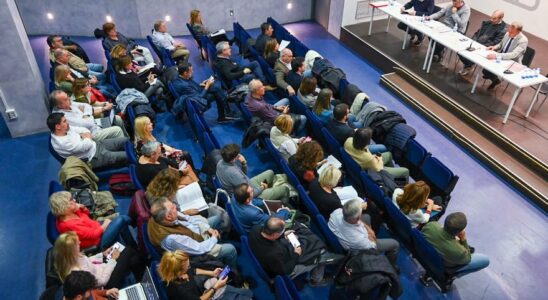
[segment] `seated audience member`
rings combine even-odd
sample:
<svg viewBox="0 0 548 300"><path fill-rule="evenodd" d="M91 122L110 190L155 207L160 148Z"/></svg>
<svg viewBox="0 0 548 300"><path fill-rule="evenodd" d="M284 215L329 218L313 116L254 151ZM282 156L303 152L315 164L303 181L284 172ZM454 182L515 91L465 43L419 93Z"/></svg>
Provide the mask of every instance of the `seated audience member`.
<svg viewBox="0 0 548 300"><path fill-rule="evenodd" d="M317 79L312 76L307 76L302 79L297 95L299 100L305 104L309 108L313 108L317 98L316 87L317 89Z"/></svg>
<svg viewBox="0 0 548 300"><path fill-rule="evenodd" d="M53 113L48 116L47 125L51 132L51 143L53 148L61 157L66 158L70 156L75 156L90 163L93 169L105 167L128 166L128 160L125 151L125 144L128 139L124 137L108 138L97 140L92 140L92 133L86 128L74 126L70 126L63 113Z"/></svg>
<svg viewBox="0 0 548 300"><path fill-rule="evenodd" d="M199 40L203 35L204 36L211 34L207 27L203 24L202 16L199 10L195 9L190 12L190 19L189 23L194 32ZM214 44L222 41L226 41L232 44L232 40L229 40L226 34L215 34L214 36L210 36L210 38Z"/></svg>
<svg viewBox="0 0 548 300"><path fill-rule="evenodd" d="M189 255L179 249L173 252L167 251L163 255L158 270L160 276L166 287L167 296L169 300L184 300L207 299L252 299L253 294L249 289L237 288L227 284L229 277L218 278L223 268L217 268L213 271L197 268L190 265ZM197 280L195 276L208 277L208 280ZM204 282L202 286L196 282Z"/></svg>
<svg viewBox="0 0 548 300"><path fill-rule="evenodd" d="M116 94L113 88L104 82L104 75L99 76L91 75L87 72L86 72L72 68L69 64L70 54L69 56L69 51L62 49L56 49L54 52L55 61L52 67L55 68L58 66L63 65L69 67L72 78L84 78L89 79L90 83L98 89L104 94L111 96Z"/></svg>
<svg viewBox="0 0 548 300"><path fill-rule="evenodd" d="M291 62L293 59L293 55L292 51L288 48L284 48L280 53L280 57L275 63L273 70L276 80L276 85L281 89L287 92L289 96L293 96L296 93L292 86L288 84L285 80L285 78L291 69Z"/></svg>
<svg viewBox="0 0 548 300"><path fill-rule="evenodd" d="M220 82L210 78L198 83L193 78L193 68L191 64L187 62L183 62L179 65L178 70L179 76L174 80L172 82L173 87L179 95L188 97L201 103L210 103L216 101L218 114L217 121L221 123L235 120L234 116L225 114L225 112L231 115L231 111L227 101L228 95L222 88ZM176 111L180 110L182 113L184 104L183 102L176 102L175 106L180 106L180 108L175 108Z"/></svg>
<svg viewBox="0 0 548 300"><path fill-rule="evenodd" d="M265 92L265 88L261 81L257 80L252 80L249 84L249 93L246 97L244 103L253 116L259 117L264 121L274 124L275 119L281 114L289 114L293 120L294 128L296 133L302 132L304 130L306 123L306 116L289 113L289 100L285 98L272 105L266 102L264 98Z"/></svg>
<svg viewBox="0 0 548 300"><path fill-rule="evenodd" d="M442 206L436 204L434 200L428 198L430 191L430 187L423 181L419 181L407 184L403 189L397 188L394 192L392 198L394 204L399 207L403 214L405 214L410 221L412 227L414 228L422 224L428 223L433 215L442 210Z"/></svg>
<svg viewBox="0 0 548 300"><path fill-rule="evenodd" d="M81 204L77 203L69 192L65 191L61 191L52 194L49 199L49 203L52 214L56 217L56 227L60 233L74 231L79 238L79 245L83 248L88 248L94 246L98 246L103 250L112 245L117 239L120 234L127 244L134 244L133 238L128 230L127 226L131 220L127 215L120 215L112 220L106 219L101 223L91 219L87 208Z"/></svg>
<svg viewBox="0 0 548 300"><path fill-rule="evenodd" d="M94 299L111 299L109 298L117 299L120 291L116 288L108 289L108 290L97 288L98 284L94 275L87 271L73 270L64 280L62 287L62 291L58 291L59 298L56 297L56 300L74 300L89 299L91 296Z"/></svg>
<svg viewBox="0 0 548 300"><path fill-rule="evenodd" d="M70 51L78 47L75 45L69 46L65 46L61 37L56 35L51 35L46 39L47 43L50 48L49 57L52 62L55 62L55 55L54 53L56 49L63 49L68 51L69 60L68 65L72 68L77 70L81 72L87 73L90 75L96 76L99 78L105 75L102 73L104 69L103 65L94 63L86 63L83 58L80 57Z"/></svg>
<svg viewBox="0 0 548 300"><path fill-rule="evenodd" d="M329 228L337 237L343 248L347 250L358 250L375 249L381 252L385 252L387 257L393 266L397 269L396 262L399 249L399 243L395 240L390 238L382 239L377 239L375 233L368 223L370 219L368 215L362 215L364 203L362 199L354 199L346 202L343 207L337 209L331 213L328 224Z"/></svg>
<svg viewBox="0 0 548 300"><path fill-rule="evenodd" d="M480 270L488 266L490 262L488 256L478 253L472 253L472 249L468 244L465 229L467 225L467 220L465 214L461 212L454 212L446 216L443 228L438 222L430 222L423 226L422 231L427 241L440 253L443 258L445 266L449 272L458 277Z"/></svg>
<svg viewBox="0 0 548 300"><path fill-rule="evenodd" d="M154 125L148 116L143 115L136 118L134 123L134 127L135 149L138 156L142 155L141 154L141 149L144 144L151 141L157 141L153 134ZM175 148L169 145L160 142L162 156L168 158L175 160L178 164L184 160L194 169L193 160L189 152Z"/></svg>
<svg viewBox="0 0 548 300"><path fill-rule="evenodd" d="M293 120L289 115L285 114L281 114L274 120L274 125L271 129L270 134L270 139L275 148L279 151L283 158L287 160L288 158L296 153L299 145L303 143L306 138L305 137L299 138L292 138L290 135L293 129Z"/></svg>
<svg viewBox="0 0 548 300"><path fill-rule="evenodd" d="M166 198L162 198L155 201L151 208L152 217L148 223L148 235L152 244L156 247L169 251L181 250L191 255L197 255L208 254L213 256L234 268L236 267L237 252L234 246L228 243L223 244L219 243L220 237L220 233L216 230L209 227L206 222L198 224L192 221L188 221L184 218L180 220L176 204Z"/></svg>
<svg viewBox="0 0 548 300"><path fill-rule="evenodd" d="M162 156L161 144L156 141L149 141L141 146L141 155L138 160L136 167L136 171L139 181L145 189L156 175L162 170L169 167L180 171L180 187L183 187L194 182L198 181L198 178L191 166L187 163L184 167L182 162L178 164L175 160L167 158Z"/></svg>
<svg viewBox="0 0 548 300"><path fill-rule="evenodd" d="M500 56L501 60L512 60L521 63L522 58L527 48L528 40L526 36L522 33L523 25L518 22L512 22L510 26L507 27L507 32L499 43L495 45L487 47L486 50L491 50L499 53L489 53L487 56L488 59L493 60ZM484 69L483 72L483 77L492 81L487 90L493 90L501 81L496 75Z"/></svg>
<svg viewBox="0 0 548 300"><path fill-rule="evenodd" d="M132 40L127 38L121 33L117 32L115 24L110 22L106 22L108 23L103 24L103 30L106 36L103 42L103 44L109 52L115 45L120 44L124 45L129 51L136 61L143 62L144 65L150 64L155 62L148 48L141 46L137 44Z"/></svg>
<svg viewBox="0 0 548 300"><path fill-rule="evenodd" d="M274 68L276 62L280 56L279 48L279 44L276 39L271 39L266 43L264 53L262 53L262 55L270 67L270 68Z"/></svg>
<svg viewBox="0 0 548 300"><path fill-rule="evenodd" d="M317 97L316 101L312 110L318 117L322 123L322 124L326 125L330 119L332 119L333 112L333 108L331 105L331 101L333 98L333 92L328 88L324 88L320 90L320 91Z"/></svg>
<svg viewBox="0 0 548 300"><path fill-rule="evenodd" d="M236 217L244 229L248 232L254 225L263 225L268 219L270 215L257 206L253 204L253 199L254 195L252 186L246 183L244 183L234 188L234 197L237 203L231 203L231 207ZM289 208L283 207L271 215L287 221L291 214Z"/></svg>
<svg viewBox="0 0 548 300"><path fill-rule="evenodd" d="M314 179L309 186L309 196L315 204L319 211L326 220L328 220L331 213L335 210L342 207L341 201L334 189L338 184L343 173L338 169L332 166L328 166L319 176L319 179Z"/></svg>
<svg viewBox="0 0 548 300"><path fill-rule="evenodd" d="M290 85L292 86L294 90L298 90L304 77L304 71L305 67L304 62L304 58L302 57L296 57L292 60L291 65L291 69L285 77L285 81Z"/></svg>
<svg viewBox="0 0 548 300"><path fill-rule="evenodd" d="M469 5L463 0L452 0L452 3L443 8L439 11L429 16L424 17L428 20L437 20L443 17L443 19L441 22L450 28L454 28L455 24L457 27L457 31L464 34L471 14L471 9ZM434 52L434 61L440 61L445 47L438 43L437 42Z"/></svg>
<svg viewBox="0 0 548 300"><path fill-rule="evenodd" d="M427 16L431 15L434 11L435 7L435 0L411 0L401 7L401 12L404 13L415 16ZM411 28L408 29L408 26L402 22L399 22L397 26L400 29L404 31L408 30L408 33L411 36L410 40L415 46L419 46L422 42L425 36L419 31ZM407 11L412 8L414 10ZM412 41L417 38L414 42Z"/></svg>
<svg viewBox="0 0 548 300"><path fill-rule="evenodd" d="M159 48L166 49L171 52L171 57L178 63L182 61L188 61L189 56L190 52L184 44L180 42L176 42L172 36L167 32L167 22L160 20L154 23L154 28L152 36L152 40L155 45Z"/></svg>
<svg viewBox="0 0 548 300"><path fill-rule="evenodd" d="M326 251L323 242L313 233L306 227L297 223L294 226L295 230L286 230L285 225L285 221L276 217L270 217L263 226L257 225L252 228L249 234L249 245L253 253L267 274L271 277L278 275L287 275L292 278L310 271L310 279L309 284L313 286L322 286L328 284L328 280L323 278L325 267L325 262L330 255L333 260L334 255ZM290 243L287 236L291 233L294 233L298 239L300 235L306 236L307 241L299 240L301 246L295 247Z"/></svg>
<svg viewBox="0 0 548 300"><path fill-rule="evenodd" d="M344 148L347 152L364 170L378 172L383 169L384 169L396 178L402 178L407 182L409 175L409 170L406 168L393 166L392 155L390 152L383 152L380 154L372 154L369 149L369 145L371 140L372 130L369 128L361 128L356 130L353 137L348 138L344 144Z"/></svg>
<svg viewBox="0 0 548 300"><path fill-rule="evenodd" d="M95 256L89 258L80 252L81 248L79 236L74 232L70 231L60 235L55 242L53 250L54 265L61 281L64 281L71 272L76 271L86 271L91 273L95 278L99 287L112 288L120 288L124 285L125 278L131 271L136 278L142 278L145 267L144 262L142 262L137 251L127 244L122 252L117 249L109 248ZM109 253L111 258L107 259Z"/></svg>
<svg viewBox="0 0 548 300"><path fill-rule="evenodd" d="M234 193L234 189L244 183L249 184L253 189L253 194L258 198L270 200L280 200L287 204L290 196L288 185L275 185L276 176L272 170L267 170L251 178L247 177L247 162L244 156L240 152L240 147L236 144L228 144L223 147L221 151L222 159L217 164L216 175L225 190L230 193Z"/></svg>
<svg viewBox="0 0 548 300"><path fill-rule="evenodd" d="M320 144L316 141L310 141L299 146L295 155L291 156L288 160L288 164L306 190L308 190L309 184L318 177L317 169L326 162L323 150Z"/></svg>
<svg viewBox="0 0 548 300"><path fill-rule="evenodd" d="M228 81L227 84L234 80L241 81L247 83L255 78L264 82L265 78L261 68L257 61L236 63L231 57L231 52L232 50L228 42L219 42L216 46L217 57L215 57L214 63L215 67L223 79Z"/></svg>
<svg viewBox="0 0 548 300"><path fill-rule="evenodd" d="M82 103L72 102L68 95L64 91L55 90L50 94L49 99L52 106L52 113L62 113L66 118L68 123L72 126L85 128L91 132L92 137L95 141L116 138L125 138L125 134L123 128L123 122L119 116L116 116L114 120L114 125L119 125L106 128L102 128L98 126L94 119L94 116L108 112L113 108L112 104L103 105L94 107L86 103Z"/></svg>
<svg viewBox="0 0 548 300"><path fill-rule="evenodd" d="M70 97L71 102L90 104L93 109L93 117L96 118L106 117L110 115L110 111L113 107L112 103L108 102L105 96L99 91L91 87L87 79L83 78L78 78L73 81L72 93Z"/></svg>
<svg viewBox="0 0 548 300"><path fill-rule="evenodd" d="M505 34L507 25L503 20L504 12L500 10L494 11L489 20L483 21L480 28L475 32L471 39L483 45L488 47L496 45L501 41ZM463 69L457 73L463 76L468 75L472 68L474 63L463 57L459 55L459 58L463 64Z"/></svg>
<svg viewBox="0 0 548 300"><path fill-rule="evenodd" d="M162 96L164 90L164 86L162 82L156 78L156 75L152 73L149 73L146 79L142 78L136 73L132 71L133 64L130 56L124 56L117 59L117 64L116 81L121 89L132 88L144 93L147 98L149 98L154 95L158 96Z"/></svg>
<svg viewBox="0 0 548 300"><path fill-rule="evenodd" d="M274 31L273 28L270 23L261 23L261 33L256 39L255 45L255 49L257 49L258 53L262 53L261 54L265 52L266 43L270 40L274 39L276 39L272 36Z"/></svg>
<svg viewBox="0 0 548 300"><path fill-rule="evenodd" d="M180 187L181 180L184 179L178 171L172 168L166 168L159 171L149 184L145 193L146 198L151 206L159 199L166 198L178 205L178 201L177 197ZM201 212L196 208L191 208L181 212L188 216L194 216L199 214ZM218 220L212 218L208 218L208 223L213 227L217 227Z"/></svg>
<svg viewBox="0 0 548 300"><path fill-rule="evenodd" d="M111 49L110 54L111 58L110 63L112 68L116 68L118 61L121 57L130 56L132 63L131 71L138 74L141 77L146 78L151 72L158 75L162 74L163 72L155 66L146 71L140 72L142 67L137 60L134 59L128 52L126 47L122 44L117 44ZM168 71L171 68L167 68Z"/></svg>
<svg viewBox="0 0 548 300"><path fill-rule="evenodd" d="M74 81L74 77L72 76L70 68L66 65L58 65L54 70L54 80L55 88L63 91L70 95L72 92L72 85Z"/></svg>

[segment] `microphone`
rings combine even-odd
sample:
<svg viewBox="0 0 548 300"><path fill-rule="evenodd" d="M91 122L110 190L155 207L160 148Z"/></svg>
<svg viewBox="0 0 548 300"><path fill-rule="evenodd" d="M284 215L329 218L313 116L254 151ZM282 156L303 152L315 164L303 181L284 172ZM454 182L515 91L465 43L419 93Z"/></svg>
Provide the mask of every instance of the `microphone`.
<svg viewBox="0 0 548 300"><path fill-rule="evenodd" d="M475 49L476 48L472 47L473 44L473 40L472 40L468 48L465 49L468 51L474 51Z"/></svg>
<svg viewBox="0 0 548 300"><path fill-rule="evenodd" d="M510 70L511 68L515 63L515 61L513 61L511 65L502 73L507 74L512 74L514 73Z"/></svg>

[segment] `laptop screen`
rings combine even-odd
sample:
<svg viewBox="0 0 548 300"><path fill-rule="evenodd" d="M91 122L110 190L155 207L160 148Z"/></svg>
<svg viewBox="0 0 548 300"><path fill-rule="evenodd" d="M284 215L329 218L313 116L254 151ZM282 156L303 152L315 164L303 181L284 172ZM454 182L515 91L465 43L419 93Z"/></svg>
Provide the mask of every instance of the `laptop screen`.
<svg viewBox="0 0 548 300"><path fill-rule="evenodd" d="M145 274L143 276L141 284L143 288L143 290L146 296L147 300L158 300L160 299L157 291L152 278L150 271L150 270L147 266Z"/></svg>

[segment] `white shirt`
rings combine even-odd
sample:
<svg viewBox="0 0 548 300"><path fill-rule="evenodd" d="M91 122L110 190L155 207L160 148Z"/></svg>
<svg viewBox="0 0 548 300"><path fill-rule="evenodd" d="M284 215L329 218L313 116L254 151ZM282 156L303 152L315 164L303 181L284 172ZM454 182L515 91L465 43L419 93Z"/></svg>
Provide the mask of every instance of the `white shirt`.
<svg viewBox="0 0 548 300"><path fill-rule="evenodd" d="M100 130L95 121L93 115L93 107L87 103L83 103L71 102L71 109L61 109L55 108L51 111L63 113L68 122L71 127L73 126L86 128L88 130L93 134L96 134L98 130Z"/></svg>
<svg viewBox="0 0 548 300"><path fill-rule="evenodd" d="M175 41L173 37L169 34L156 31L154 31L152 35L152 40L154 44L158 47L166 49L172 52L175 48L174 43L175 45Z"/></svg>
<svg viewBox="0 0 548 300"><path fill-rule="evenodd" d="M70 156L76 156L84 160L90 161L94 156L96 152L96 143L90 138L83 138L79 135L82 133L91 133L88 129L80 127L74 126L70 126L69 130L65 136L58 136L52 133L51 136L52 140L51 141L53 148L60 156L66 158Z"/></svg>
<svg viewBox="0 0 548 300"><path fill-rule="evenodd" d="M342 207L332 212L330 216L328 225L330 229L337 237L340 243L344 249L359 250L372 249L376 249L376 243L368 239L368 233L363 224L361 220L356 224L352 224L347 222L343 219Z"/></svg>
<svg viewBox="0 0 548 300"><path fill-rule="evenodd" d="M430 214L424 213L422 209L418 209L414 211L413 211L406 215L410 222L412 227L415 228L419 225L423 224L428 222L430 218ZM397 202L397 197L398 197L404 193L403 189L398 188L397 187L393 193L393 195L392 199L395 206L399 208L399 206Z"/></svg>

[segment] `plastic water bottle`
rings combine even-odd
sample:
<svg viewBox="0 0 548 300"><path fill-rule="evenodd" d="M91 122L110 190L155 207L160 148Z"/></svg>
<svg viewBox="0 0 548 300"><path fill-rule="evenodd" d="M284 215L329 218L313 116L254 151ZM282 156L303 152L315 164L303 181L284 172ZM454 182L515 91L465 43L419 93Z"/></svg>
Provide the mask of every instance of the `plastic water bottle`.
<svg viewBox="0 0 548 300"><path fill-rule="evenodd" d="M420 22L423 23L425 22L425 18L423 14L420 19Z"/></svg>
<svg viewBox="0 0 548 300"><path fill-rule="evenodd" d="M496 63L500 63L502 59L501 56L501 54L496 54Z"/></svg>
<svg viewBox="0 0 548 300"><path fill-rule="evenodd" d="M535 76L533 77L539 77L540 75L540 68L536 68L535 71Z"/></svg>
<svg viewBox="0 0 548 300"><path fill-rule="evenodd" d="M457 32L458 28L458 24L456 22L455 25L454 25L452 30L453 32Z"/></svg>
<svg viewBox="0 0 548 300"><path fill-rule="evenodd" d="M394 0L389 0L389 4L390 6L394 6Z"/></svg>
<svg viewBox="0 0 548 300"><path fill-rule="evenodd" d="M527 70L523 70L521 73L521 77L522 79L526 79L527 77Z"/></svg>

